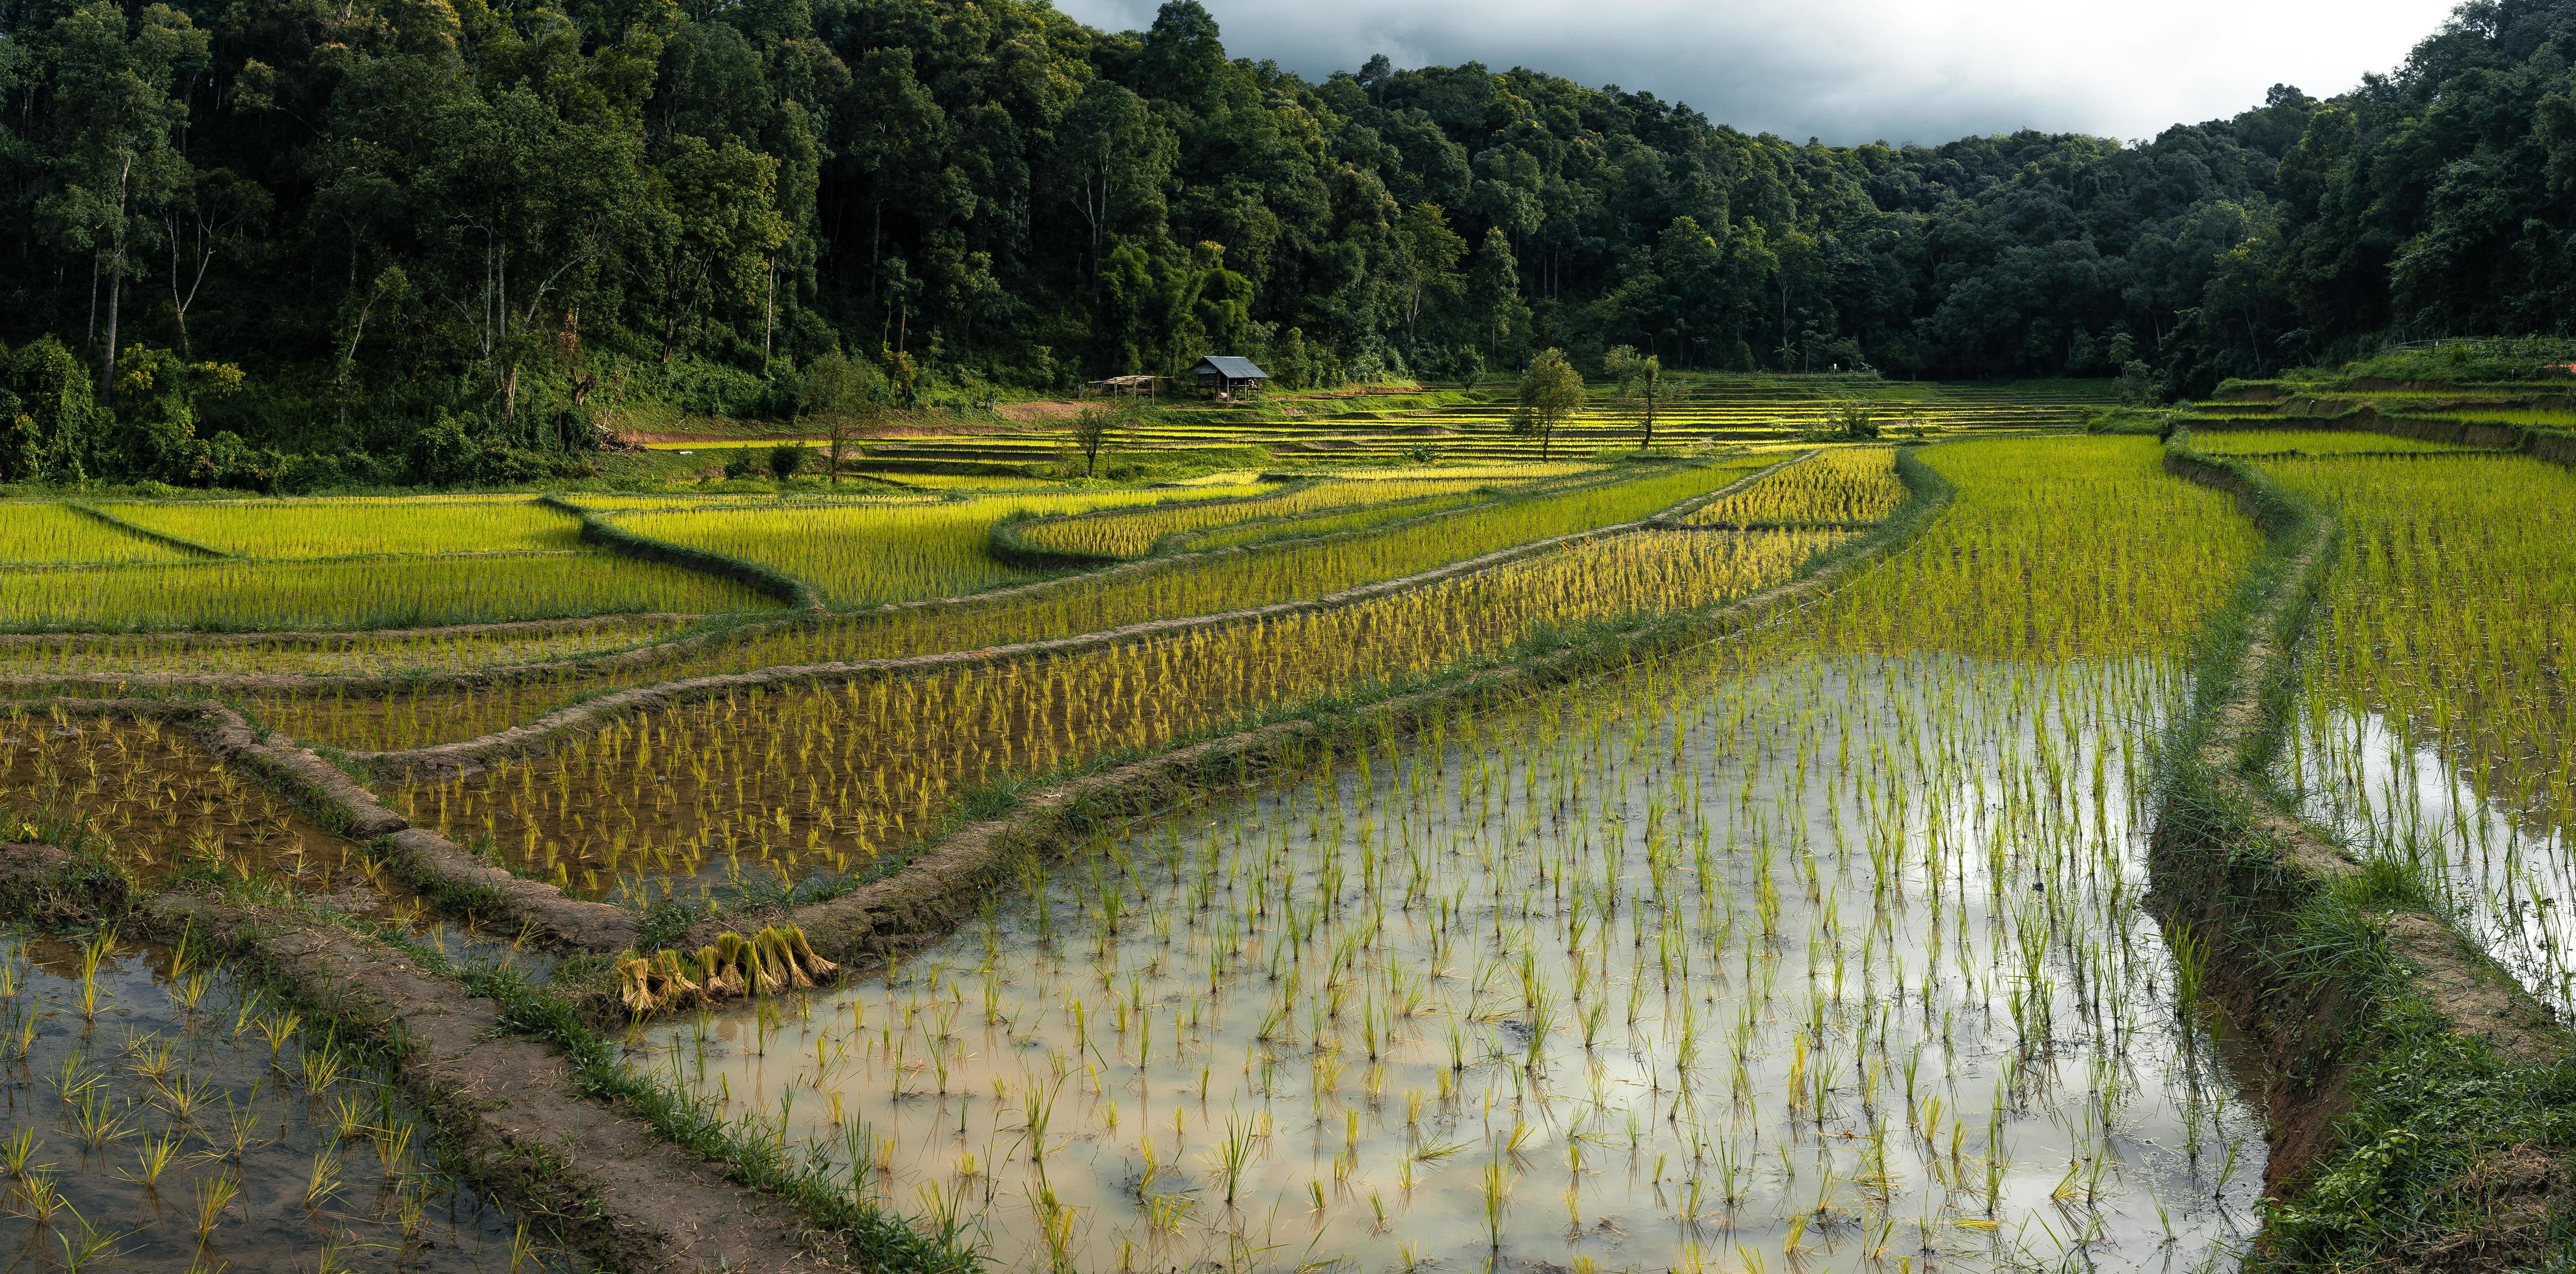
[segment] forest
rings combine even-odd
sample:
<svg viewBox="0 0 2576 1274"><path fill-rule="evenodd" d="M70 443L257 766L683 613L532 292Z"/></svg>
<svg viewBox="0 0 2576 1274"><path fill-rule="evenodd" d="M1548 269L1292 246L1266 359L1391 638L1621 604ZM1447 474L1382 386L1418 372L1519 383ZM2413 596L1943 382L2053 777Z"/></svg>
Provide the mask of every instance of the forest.
<svg viewBox="0 0 2576 1274"><path fill-rule="evenodd" d="M1553 347L1595 372L1606 350L1628 345L1682 368L1956 378L2123 375L2169 396L2427 336L2564 332L2576 277L2576 0L2472 0L2387 74L2324 101L2283 85L2234 118L2174 126L2149 142L2028 131L1925 146L1836 146L1744 133L1655 96L1480 65L1395 69L1383 57L1319 83L1228 52L1197 0L1170 0L1145 32L1097 32L1030 0L501 0L5 1L0 29L0 481L141 481L270 489L538 478L599 445L603 412L639 407L786 420L807 400L807 369L828 360L896 406L972 406L1124 372L1167 373L1212 350L1252 355L1288 387L1498 376Z"/></svg>

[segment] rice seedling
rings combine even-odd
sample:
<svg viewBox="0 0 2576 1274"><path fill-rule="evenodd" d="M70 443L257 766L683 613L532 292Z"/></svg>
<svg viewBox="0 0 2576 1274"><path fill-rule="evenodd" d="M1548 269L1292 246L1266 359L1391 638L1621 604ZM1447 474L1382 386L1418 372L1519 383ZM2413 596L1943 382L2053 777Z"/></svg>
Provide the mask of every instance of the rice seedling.
<svg viewBox="0 0 2576 1274"><path fill-rule="evenodd" d="M992 528L1009 519L1170 500L1209 500L1258 494L1258 486L1189 489L1001 493L950 500L795 501L754 508L709 507L618 513L617 524L641 535L758 563L812 584L836 605L848 606L965 594L1036 577L993 558L986 550Z"/></svg>
<svg viewBox="0 0 2576 1274"><path fill-rule="evenodd" d="M2305 430L2292 428L2193 430L2191 446L2207 453L2252 457L2327 456L2374 454L2430 454L2465 450L2459 446L2361 430Z"/></svg>
<svg viewBox="0 0 2576 1274"><path fill-rule="evenodd" d="M1870 1268L1914 1241L1896 1219L1922 1217L1920 1257L1950 1267L2189 1264L2237 1250L2261 1186L2254 1116L2153 985L2172 986L2173 958L2136 912L2157 727L2181 694L2180 646L2256 545L2224 498L2161 475L2152 442L1965 443L1933 453L1961 498L1923 540L1808 613L1743 638L1348 756L1311 755L1295 782L1103 831L1030 891L880 978L820 992L775 1024L741 1010L645 1030L633 1064L671 1075L729 1117L859 1168L842 1119L884 1130L867 1171L886 1198L954 1181L957 1150L977 1152L980 1229L1003 1266L1240 1265L1244 1251L1333 1253L1363 1268L1581 1262L1645 1269L1716 1268L1723 1241L1743 1268ZM1199 1151L1210 1208L1176 1216L1131 1187L1135 1139L1109 1130L1110 1111ZM943 1093L916 1058L963 1037ZM2190 1134L2248 1145L2237 1159L2173 1152ZM1058 1098L1042 1139L1028 1136L1034 1085ZM929 1010L988 997L992 1009L941 1023ZM1540 1181L1563 1207L1527 1203Z"/></svg>
<svg viewBox="0 0 2576 1274"><path fill-rule="evenodd" d="M681 632L692 621L678 616L610 615L490 629L246 634L152 633L68 633L0 635L0 674L30 677L74 673L236 675L252 673L383 675L447 673L504 665L539 663L642 645Z"/></svg>
<svg viewBox="0 0 2576 1274"><path fill-rule="evenodd" d="M257 782L211 756L184 726L156 720L84 716L11 707L0 709L0 808L35 814L56 841L95 847L143 880L159 880L208 861L224 873L274 872L313 892L330 892L355 868L351 847Z"/></svg>
<svg viewBox="0 0 2576 1274"><path fill-rule="evenodd" d="M1019 535L1026 543L1058 552L1120 558L1140 557L1164 547L1252 542L1285 519L1294 532L1314 533L1308 515L1324 511L1365 511L1400 504L1389 516L1419 515L1458 507L1488 493L1534 480L1530 477L1386 477L1359 480L1326 478L1275 494L1224 501L1168 502L1139 509L1046 520L1019 529ZM1228 533L1206 539L1202 535L1221 527ZM1426 504L1431 497L1453 498Z"/></svg>
<svg viewBox="0 0 2576 1274"><path fill-rule="evenodd" d="M269 559L323 558L387 554L419 555L574 549L578 543L577 519L526 497L424 497L400 496L165 502L123 502L100 505L103 512L153 532L236 556Z"/></svg>
<svg viewBox="0 0 2576 1274"><path fill-rule="evenodd" d="M1906 492L1895 471L1893 447L1839 447L1826 450L1821 456L1772 475L1741 492L1703 506L1690 520L1701 525L1863 525L1881 520L1905 500Z"/></svg>
<svg viewBox="0 0 2576 1274"><path fill-rule="evenodd" d="M465 555L274 561L230 559L163 565L42 568L0 571L0 630L88 629L249 631L378 628L533 620L619 612L702 613L773 608L775 603L731 581L674 566L586 550Z"/></svg>
<svg viewBox="0 0 2576 1274"><path fill-rule="evenodd" d="M2576 1005L2576 729L2576 704L2564 677L2576 640L2576 584L2559 524L2576 493L2576 473L2528 457L2490 455L2383 459L2289 459L2271 466L2283 483L2332 507L2343 522L2342 555L2311 657L2302 664L2303 692L2282 775L2316 817L2392 870L2420 881L2476 941L2537 995L2567 1011Z"/></svg>
<svg viewBox="0 0 2576 1274"><path fill-rule="evenodd" d="M1493 510L1469 510L1416 525L1208 560L1194 560L1106 579L1077 577L1039 589L945 606L866 612L770 631L664 663L477 689L442 688L380 696L270 694L250 700L264 720L295 737L376 751L407 748L488 734L600 689L687 676L843 660L920 654L1058 637L1148 621L1201 615L1301 599L1404 576L1529 542L1636 520L1736 481L1745 469L1720 465L1649 471L1645 475L1531 496Z"/></svg>
<svg viewBox="0 0 2576 1274"><path fill-rule="evenodd" d="M456 1274L538 1262L515 1233L515 1218L404 1151L413 1119L382 1076L341 1059L332 1102L310 1098L299 1081L307 1044L285 1015L268 1010L238 979L220 968L196 970L211 981L198 1012L177 1007L165 990L196 958L165 947L96 941L80 945L0 934L0 966L22 969L15 999L45 1023L26 1064L0 1068L0 1209L10 1212L28 1267L133 1271L162 1274L219 1269L346 1270L354 1260ZM231 1024L246 1017L286 1027L275 1059L260 1031ZM81 1014L80 973L94 951L95 1016ZM353 1111L365 1120L371 1135L341 1135Z"/></svg>
<svg viewBox="0 0 2576 1274"><path fill-rule="evenodd" d="M621 890L652 896L676 882L711 886L746 876L852 870L917 834L973 785L1076 766L1115 750L1154 748L1274 705L1341 693L1501 650L1539 629L1711 603L1781 581L1836 533L1797 531L1742 534L1667 532L1596 541L1348 607L1190 631L1015 665L792 689L683 706L618 723L556 753L453 778L409 783L397 795L414 819L462 841L489 843L519 870L595 896Z"/></svg>
<svg viewBox="0 0 2576 1274"><path fill-rule="evenodd" d="M186 552L132 534L61 503L29 501L0 501L0 566L77 563L168 562L187 560Z"/></svg>

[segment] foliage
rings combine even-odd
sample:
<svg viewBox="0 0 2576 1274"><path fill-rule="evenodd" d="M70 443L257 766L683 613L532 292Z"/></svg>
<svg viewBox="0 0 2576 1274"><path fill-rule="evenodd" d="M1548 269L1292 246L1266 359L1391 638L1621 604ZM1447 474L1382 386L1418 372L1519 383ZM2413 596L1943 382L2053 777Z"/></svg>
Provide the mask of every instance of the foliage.
<svg viewBox="0 0 2576 1274"><path fill-rule="evenodd" d="M1556 430L1584 406L1585 390L1581 375L1573 369L1561 350L1547 349L1534 357L1519 384L1516 410L1510 419L1513 433L1540 439L1540 462L1546 463Z"/></svg>
<svg viewBox="0 0 2576 1274"><path fill-rule="evenodd" d="M1589 366L1620 345L1672 368L2120 377L2190 391L2399 335L2565 330L2576 89L2550 37L2570 27L2571 0L2468 4L2396 74L2326 103L2284 87L2235 118L2174 127L2145 145L2031 131L1923 147L1801 145L1743 133L1651 96L1472 64L1299 79L1269 63L1229 59L1199 3L1171 0L1143 33L1100 33L1032 0L953 8L851 0L831 6L692 11L361 6L347 24L258 7L19 6L0 18L0 80L19 104L0 139L0 224L22 250L0 264L0 339L16 343L0 417L0 466L11 476L324 484L377 480L339 457L420 457L381 476L431 482L519 480L599 442L603 422L635 407L776 418L815 408L803 370L839 356L901 407L965 408L1107 372L1170 372L1212 349L1260 358L1288 389L1408 375L1475 381L1552 347ZM218 402L162 376L129 408L123 368L139 343L242 369L242 391ZM165 453L186 435L206 439L206 463Z"/></svg>
<svg viewBox="0 0 2576 1274"><path fill-rule="evenodd" d="M806 466L807 450L803 444L790 442L777 445L770 449L767 456L767 467L774 479L783 482L792 478Z"/></svg>

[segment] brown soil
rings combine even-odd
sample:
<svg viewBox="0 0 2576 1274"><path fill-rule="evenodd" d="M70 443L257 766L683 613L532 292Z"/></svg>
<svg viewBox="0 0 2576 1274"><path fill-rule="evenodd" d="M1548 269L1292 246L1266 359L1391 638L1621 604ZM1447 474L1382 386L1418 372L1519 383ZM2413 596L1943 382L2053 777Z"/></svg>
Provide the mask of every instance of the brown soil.
<svg viewBox="0 0 2576 1274"><path fill-rule="evenodd" d="M2443 1238L2426 1249L2419 1268L2444 1274L2492 1274L2535 1265L2558 1250L2549 1232L2551 1217L2576 1203L2576 1183L2570 1183L2568 1168L2536 1145L2520 1144L2489 1151L2450 1185L2451 1192L2476 1201L2479 1220L2472 1228Z"/></svg>
<svg viewBox="0 0 2576 1274"><path fill-rule="evenodd" d="M998 415L1019 424L1043 424L1071 419L1100 404L1063 400L1040 400L1035 401L1001 404L994 409Z"/></svg>
<svg viewBox="0 0 2576 1274"><path fill-rule="evenodd" d="M171 935L187 926L262 971L285 981L299 1000L327 1011L337 1023L402 1050L398 1079L404 1092L440 1125L474 1183L506 1203L566 1228L571 1246L592 1260L623 1269L801 1271L840 1268L828 1255L842 1246L812 1229L784 1204L725 1179L719 1170L663 1140L643 1120L584 1097L568 1063L546 1046L512 1034L489 1002L468 996L452 981L420 969L397 951L328 925L272 910L235 907L194 895L167 895L145 904L154 928Z"/></svg>

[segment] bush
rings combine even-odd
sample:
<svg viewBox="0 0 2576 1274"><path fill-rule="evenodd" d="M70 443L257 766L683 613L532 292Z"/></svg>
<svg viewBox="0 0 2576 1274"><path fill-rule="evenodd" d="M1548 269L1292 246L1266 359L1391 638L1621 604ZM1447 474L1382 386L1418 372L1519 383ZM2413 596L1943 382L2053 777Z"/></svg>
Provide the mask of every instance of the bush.
<svg viewBox="0 0 2576 1274"><path fill-rule="evenodd" d="M755 472L756 464L751 451L747 449L738 448L730 452L723 466L724 477L729 480L747 478Z"/></svg>
<svg viewBox="0 0 2576 1274"><path fill-rule="evenodd" d="M774 447L768 454L767 463L772 476L781 482L790 479L806 466L808 448L796 443L783 443Z"/></svg>
<svg viewBox="0 0 2576 1274"><path fill-rule="evenodd" d="M2393 348L2349 364L2342 371L2343 377L2446 384L2553 379L2567 377L2569 364L2576 363L2576 340L2552 337L2453 340L2408 348Z"/></svg>

